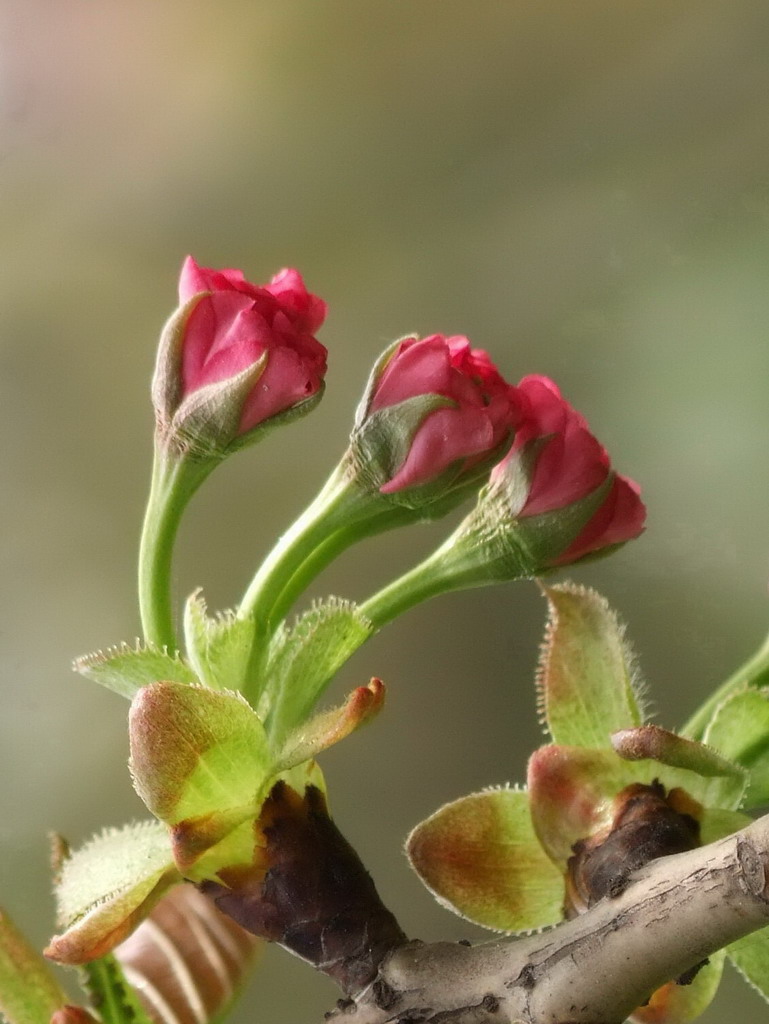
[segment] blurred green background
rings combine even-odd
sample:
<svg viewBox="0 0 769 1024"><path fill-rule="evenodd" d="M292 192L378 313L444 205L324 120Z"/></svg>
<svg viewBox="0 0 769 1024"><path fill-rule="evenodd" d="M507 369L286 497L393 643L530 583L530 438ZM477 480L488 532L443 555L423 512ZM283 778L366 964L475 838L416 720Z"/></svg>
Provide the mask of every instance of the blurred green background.
<svg viewBox="0 0 769 1024"><path fill-rule="evenodd" d="M508 378L547 372L587 416L621 470L641 481L650 509L648 532L619 555L573 573L606 593L628 621L661 725L673 726L761 640L769 619L769 466L767 462L769 353L769 7L764 0L461 2L457 0L301 0L201 3L166 0L6 0L0 7L0 115L3 558L0 900L41 945L52 922L45 831L54 827L78 844L96 829L142 814L126 773L125 701L69 673L70 657L137 634L133 562L149 470L151 418L146 392L158 330L175 303L176 274L187 251L205 265L240 267L257 282L286 264L298 267L331 309L321 337L331 351L327 396L316 413L221 468L196 499L183 531L178 562L179 594L202 583L212 608L236 601L258 560L316 489L341 451L369 365L388 341L409 331L463 333L491 352ZM374 725L324 756L334 812L409 934L427 939L480 936L480 932L439 908L410 872L400 850L407 830L442 803L487 785L522 779L529 751L541 741L531 685L544 609L534 586L523 584L440 599L393 624L346 667L333 698L376 673L389 683L389 705ZM260 1024L319 1021L337 997L330 984L278 949L269 949L239 1017ZM361 598L438 543L445 525L383 537L349 554L326 574L316 590ZM730 977L704 1020L713 1024L767 1011L743 983Z"/></svg>

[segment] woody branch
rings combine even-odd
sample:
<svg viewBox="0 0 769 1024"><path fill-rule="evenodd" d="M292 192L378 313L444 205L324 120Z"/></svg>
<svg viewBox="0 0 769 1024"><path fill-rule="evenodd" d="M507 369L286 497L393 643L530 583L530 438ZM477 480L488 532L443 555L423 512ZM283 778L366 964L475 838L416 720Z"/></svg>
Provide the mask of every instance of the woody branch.
<svg viewBox="0 0 769 1024"><path fill-rule="evenodd" d="M381 963L377 979L351 1002L341 1002L331 1018L349 1017L356 1024L597 1024L619 1024L659 986L689 970L717 950L769 923L769 814L736 834L683 854L657 859L638 872L622 895L601 902L581 916L545 932L520 939L504 939L471 947L459 944L411 942L392 951Z"/></svg>

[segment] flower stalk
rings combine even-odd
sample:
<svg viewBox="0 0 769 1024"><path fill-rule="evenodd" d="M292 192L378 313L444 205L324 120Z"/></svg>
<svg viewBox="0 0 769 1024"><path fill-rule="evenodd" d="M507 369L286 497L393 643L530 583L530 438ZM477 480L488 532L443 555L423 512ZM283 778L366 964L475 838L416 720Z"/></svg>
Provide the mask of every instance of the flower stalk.
<svg viewBox="0 0 769 1024"><path fill-rule="evenodd" d="M172 602L172 563L174 546L183 514L192 496L218 463L218 459L196 459L191 456L174 454L156 444L150 491L140 541L138 572L139 606L143 633L146 641L160 648L165 647L172 653L178 649Z"/></svg>

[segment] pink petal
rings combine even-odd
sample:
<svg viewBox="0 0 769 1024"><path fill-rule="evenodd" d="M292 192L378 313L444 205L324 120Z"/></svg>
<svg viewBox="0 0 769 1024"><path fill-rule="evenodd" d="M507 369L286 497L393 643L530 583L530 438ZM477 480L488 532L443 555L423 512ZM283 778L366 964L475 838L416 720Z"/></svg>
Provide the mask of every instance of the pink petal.
<svg viewBox="0 0 769 1024"><path fill-rule="evenodd" d="M480 410L442 408L428 415L417 431L405 461L391 480L380 488L382 493L391 493L432 480L455 462L466 457L488 451L493 445L493 433L488 419Z"/></svg>
<svg viewBox="0 0 769 1024"><path fill-rule="evenodd" d="M449 384L451 367L449 350L440 335L420 340L410 339L404 341L391 359L378 383L370 408L371 413L394 405L410 398L426 394L434 394L451 397Z"/></svg>
<svg viewBox="0 0 769 1024"><path fill-rule="evenodd" d="M579 535L557 560L557 564L571 563L589 553L611 545L623 543L640 535L644 528L646 513L646 508L640 498L640 488L636 483L628 478L617 475L609 495Z"/></svg>

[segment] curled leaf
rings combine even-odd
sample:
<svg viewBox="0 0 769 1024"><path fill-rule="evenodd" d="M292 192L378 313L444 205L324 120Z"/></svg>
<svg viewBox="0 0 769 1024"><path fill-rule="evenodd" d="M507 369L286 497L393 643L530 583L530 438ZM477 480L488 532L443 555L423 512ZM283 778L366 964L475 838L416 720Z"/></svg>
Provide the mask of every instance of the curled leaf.
<svg viewBox="0 0 769 1024"><path fill-rule="evenodd" d="M744 774L739 766L721 756L713 749L701 743L687 739L655 725L646 725L638 728L618 731L611 735L611 745L622 759L633 761L653 759L669 766L686 769L707 777L727 775L741 778Z"/></svg>
<svg viewBox="0 0 769 1024"><path fill-rule="evenodd" d="M747 772L743 768L724 757L711 747L699 742L685 738L655 725L648 725L638 728L615 732L611 737L612 745L619 756L628 761L653 760L670 768L694 773L694 777L679 782L706 805L734 809L739 806L747 785ZM661 775L667 779L671 777L663 771Z"/></svg>
<svg viewBox="0 0 769 1024"><path fill-rule="evenodd" d="M158 822L144 822L106 831L93 839L64 862L55 888L59 923L64 930L61 935L54 936L45 952L46 956L61 963L80 964L103 956L126 937L165 892L181 880L172 858L167 830Z"/></svg>
<svg viewBox="0 0 769 1024"><path fill-rule="evenodd" d="M343 739L378 713L383 705L385 694L384 684L377 678L373 678L367 686L356 688L349 696L346 702L339 707L319 713L308 722L294 730L286 739L280 757L280 770L284 771L314 757L321 751Z"/></svg>

